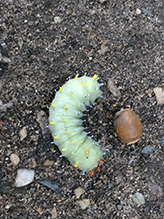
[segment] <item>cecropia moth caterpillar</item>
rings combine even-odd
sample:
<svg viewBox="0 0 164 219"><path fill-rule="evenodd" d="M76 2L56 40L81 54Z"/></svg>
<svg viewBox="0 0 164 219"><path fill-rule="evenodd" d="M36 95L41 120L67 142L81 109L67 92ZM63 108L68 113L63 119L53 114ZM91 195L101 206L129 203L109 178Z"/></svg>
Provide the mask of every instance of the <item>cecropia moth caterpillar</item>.
<svg viewBox="0 0 164 219"><path fill-rule="evenodd" d="M80 118L84 116L83 112L88 111L85 106L90 106L99 96L102 97L102 91L99 89L102 84L97 83L97 74L92 77L83 76L79 78L77 74L74 79L71 79L59 89L54 98L49 109L49 127L51 131L54 142L58 147L62 154L61 156L66 156L74 167L77 167L83 171L83 172L92 170L94 168L98 165L98 161L102 159L103 155L98 143L92 139L92 137L87 136L88 133L84 131L86 129L82 126L83 120Z"/></svg>

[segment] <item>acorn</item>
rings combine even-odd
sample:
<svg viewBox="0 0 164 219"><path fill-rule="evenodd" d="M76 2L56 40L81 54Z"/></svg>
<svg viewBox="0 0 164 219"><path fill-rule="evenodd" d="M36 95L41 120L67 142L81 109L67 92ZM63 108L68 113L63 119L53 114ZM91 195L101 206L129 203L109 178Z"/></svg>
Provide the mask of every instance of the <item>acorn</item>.
<svg viewBox="0 0 164 219"><path fill-rule="evenodd" d="M138 141L142 135L142 125L139 119L135 113L132 110L128 109L124 109L124 110L117 112L114 119L114 125L115 131L119 139L125 143L130 144L134 143Z"/></svg>

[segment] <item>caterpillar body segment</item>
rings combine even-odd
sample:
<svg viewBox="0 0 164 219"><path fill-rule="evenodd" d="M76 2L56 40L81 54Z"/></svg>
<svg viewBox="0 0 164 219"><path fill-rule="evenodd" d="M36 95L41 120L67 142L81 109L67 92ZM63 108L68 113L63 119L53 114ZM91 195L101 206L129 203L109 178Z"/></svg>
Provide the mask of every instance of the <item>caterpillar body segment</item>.
<svg viewBox="0 0 164 219"><path fill-rule="evenodd" d="M75 79L70 79L67 83L62 86L56 94L54 100L53 100L49 109L49 127L52 133L53 141L57 145L63 156L67 157L73 166L80 169L84 172L89 171L96 167L98 165L98 161L102 159L103 155L100 148L98 143L88 136L88 133L83 130L87 129L83 127L82 124L85 120L82 120L81 117L85 116L84 111L87 111L86 106L92 107L93 102L100 96L102 95L102 91L99 89L101 85L97 81L98 79L96 74L92 77L83 76L81 77L75 76Z"/></svg>

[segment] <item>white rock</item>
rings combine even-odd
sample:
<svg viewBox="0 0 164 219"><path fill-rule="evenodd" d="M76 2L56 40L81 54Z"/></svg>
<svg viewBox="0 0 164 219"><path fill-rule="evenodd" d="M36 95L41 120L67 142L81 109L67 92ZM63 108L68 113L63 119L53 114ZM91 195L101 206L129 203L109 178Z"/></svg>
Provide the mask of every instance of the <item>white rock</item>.
<svg viewBox="0 0 164 219"><path fill-rule="evenodd" d="M81 195L85 193L85 190L83 188L79 187L78 188L74 190L74 192L77 200L78 199L79 199Z"/></svg>
<svg viewBox="0 0 164 219"><path fill-rule="evenodd" d="M21 187L29 184L33 181L35 172L34 170L24 169L18 169L17 172L17 174L15 182L15 186L17 187Z"/></svg>
<svg viewBox="0 0 164 219"><path fill-rule="evenodd" d="M143 195L141 193L137 192L132 196L133 201L138 205L144 205L145 204L145 200Z"/></svg>
<svg viewBox="0 0 164 219"><path fill-rule="evenodd" d="M55 24L59 23L63 20L58 16L57 16L53 18L55 19L54 20Z"/></svg>
<svg viewBox="0 0 164 219"><path fill-rule="evenodd" d="M121 95L120 91L119 90L116 85L112 79L109 79L107 85L108 88L115 98L116 97L120 97Z"/></svg>
<svg viewBox="0 0 164 219"><path fill-rule="evenodd" d="M158 105L163 105L164 103L164 90L160 87L156 87L155 89L154 87L154 92L156 96L156 98Z"/></svg>
<svg viewBox="0 0 164 219"><path fill-rule="evenodd" d="M10 159L14 166L18 165L18 164L20 160L18 156L19 155L17 155L13 153L10 155Z"/></svg>
<svg viewBox="0 0 164 219"><path fill-rule="evenodd" d="M138 7L136 10L136 14L138 15L141 14L141 11Z"/></svg>
<svg viewBox="0 0 164 219"><path fill-rule="evenodd" d="M27 134L27 130L26 127L23 127L20 131L19 135L20 133L20 138L21 142L25 137L26 139Z"/></svg>
<svg viewBox="0 0 164 219"><path fill-rule="evenodd" d="M87 208L90 204L90 200L88 199L82 199L84 200L77 201L77 202L81 208L83 210Z"/></svg>
<svg viewBox="0 0 164 219"><path fill-rule="evenodd" d="M100 0L100 3L102 4L107 0Z"/></svg>
<svg viewBox="0 0 164 219"><path fill-rule="evenodd" d="M51 219L56 219L57 217L57 212L55 207L50 211L52 212L50 212L52 216L51 215Z"/></svg>
<svg viewBox="0 0 164 219"><path fill-rule="evenodd" d="M8 210L10 209L12 205L10 204L9 204L4 207Z"/></svg>

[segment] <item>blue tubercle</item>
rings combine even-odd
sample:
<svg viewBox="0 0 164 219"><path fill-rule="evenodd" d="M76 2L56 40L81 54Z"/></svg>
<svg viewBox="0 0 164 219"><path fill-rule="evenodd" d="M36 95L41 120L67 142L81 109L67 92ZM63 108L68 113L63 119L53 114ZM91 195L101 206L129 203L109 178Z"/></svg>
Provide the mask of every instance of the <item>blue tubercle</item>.
<svg viewBox="0 0 164 219"><path fill-rule="evenodd" d="M105 84L103 83L98 84L101 86L102 86Z"/></svg>

